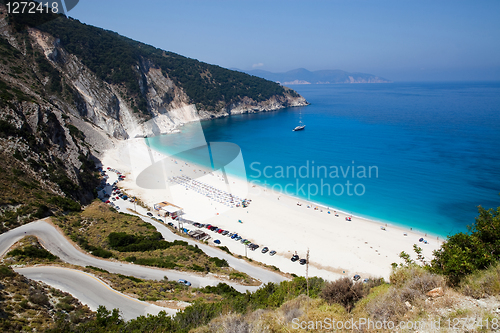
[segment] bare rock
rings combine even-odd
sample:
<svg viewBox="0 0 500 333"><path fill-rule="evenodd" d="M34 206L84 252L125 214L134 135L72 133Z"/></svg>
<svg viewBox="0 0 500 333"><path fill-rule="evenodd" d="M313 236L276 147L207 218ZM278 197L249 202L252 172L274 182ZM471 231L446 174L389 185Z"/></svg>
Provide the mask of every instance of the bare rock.
<svg viewBox="0 0 500 333"><path fill-rule="evenodd" d="M442 287L438 287L429 291L426 295L433 298L440 297L444 296L444 291Z"/></svg>

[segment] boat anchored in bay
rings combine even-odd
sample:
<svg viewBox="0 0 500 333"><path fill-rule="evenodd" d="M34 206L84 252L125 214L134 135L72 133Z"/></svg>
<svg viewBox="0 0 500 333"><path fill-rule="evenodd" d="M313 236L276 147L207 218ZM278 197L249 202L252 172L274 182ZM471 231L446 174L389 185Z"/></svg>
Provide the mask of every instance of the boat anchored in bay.
<svg viewBox="0 0 500 333"><path fill-rule="evenodd" d="M300 112L300 118L299 125L294 128L293 131L297 131L304 130L305 128L305 126L302 122L302 118L301 111Z"/></svg>

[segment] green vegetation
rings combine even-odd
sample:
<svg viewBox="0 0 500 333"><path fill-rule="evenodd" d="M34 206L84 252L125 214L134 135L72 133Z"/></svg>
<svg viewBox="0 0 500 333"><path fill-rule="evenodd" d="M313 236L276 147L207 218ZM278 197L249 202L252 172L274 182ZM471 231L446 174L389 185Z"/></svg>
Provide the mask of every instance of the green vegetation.
<svg viewBox="0 0 500 333"><path fill-rule="evenodd" d="M475 223L468 227L469 233L458 233L449 237L439 250L434 253L435 258L431 264L432 271L446 276L452 284L457 284L466 276L479 270L485 269L492 265L496 264L500 259L500 206L495 210L491 209L487 210L479 206L479 215L476 219Z"/></svg>
<svg viewBox="0 0 500 333"><path fill-rule="evenodd" d="M244 283L254 285L259 284L246 274L238 272L231 268L225 260L207 256L201 249L186 242L177 240L172 242L165 241L162 236L154 227L135 216L110 210L109 206L96 200L83 211L58 217L57 223L70 238L85 250L90 252L94 255L106 258L114 258L139 265L152 266L163 268L210 273L216 273Z"/></svg>
<svg viewBox="0 0 500 333"><path fill-rule="evenodd" d="M23 154L18 151L13 156L5 153L0 153L0 157L4 162L0 171L0 206L4 207L4 211L0 216L0 233L30 221L52 215L60 215L69 212L77 212L81 210L80 204L72 199L56 195L44 185L39 183L33 175L33 171L25 165Z"/></svg>
<svg viewBox="0 0 500 333"><path fill-rule="evenodd" d="M173 246L183 246L188 250L200 254L204 252L196 246L189 245L188 242L176 240L173 242L164 241L161 233L155 231L147 235L141 236L134 235L121 232L113 232L108 235L109 245L112 249L122 252L138 252L151 251L159 249L167 249ZM150 229L149 226L146 228Z"/></svg>
<svg viewBox="0 0 500 333"><path fill-rule="evenodd" d="M84 24L74 19L37 13L28 15L10 15L9 19L17 31L21 31L27 27L35 27L56 36L67 51L79 57L85 65L104 81L124 87L128 96L131 100L131 107L147 115L148 107L144 93L140 87L146 83L142 72L147 70L144 66L144 60L148 59L152 64L152 68L158 68L184 90L193 103L204 109L219 111L232 104L240 101L246 96L257 102L264 101L275 95L283 96L286 89L276 83L243 73L208 64L173 53L162 50L121 36L116 33ZM46 63L46 59L36 58L41 73L50 78L49 88L51 92L62 92L63 86L58 72ZM168 94L162 98L168 103L174 98ZM294 91L287 90L287 94L297 95Z"/></svg>
<svg viewBox="0 0 500 333"><path fill-rule="evenodd" d="M35 258L44 259L55 260L57 257L53 255L48 251L42 248L40 248L33 246L29 246L22 249L15 249L7 253L8 255L13 256L24 258Z"/></svg>
<svg viewBox="0 0 500 333"><path fill-rule="evenodd" d="M37 282L29 280L13 271L12 269L4 265L0 265L0 300L1 304L0 309L0 331L5 332L29 332L33 331L42 332L48 329L55 327L57 320L68 323L68 325L77 325L84 322L92 322L93 315L89 308L83 305L70 295ZM66 312L54 312L54 308L65 310Z"/></svg>
<svg viewBox="0 0 500 333"><path fill-rule="evenodd" d="M213 257L209 259L209 261L214 262L217 267L229 267L229 265L225 259L221 259L216 257Z"/></svg>

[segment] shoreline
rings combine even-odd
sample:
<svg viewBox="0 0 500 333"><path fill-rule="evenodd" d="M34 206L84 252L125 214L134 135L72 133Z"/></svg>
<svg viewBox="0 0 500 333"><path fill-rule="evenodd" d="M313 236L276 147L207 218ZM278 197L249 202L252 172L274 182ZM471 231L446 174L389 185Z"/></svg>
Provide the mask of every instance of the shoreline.
<svg viewBox="0 0 500 333"><path fill-rule="evenodd" d="M354 218L361 219L373 223L377 223L386 227L398 228L405 232L411 232L419 234L423 237L427 237L431 239L436 239L441 241L446 240L447 236L446 234L439 234L433 231L414 228L404 224L393 221L381 219L371 216L362 214L352 211L347 211L335 206L329 206L323 203L313 201L306 198L276 191L271 188L275 185L268 184L268 186L261 184L257 184L247 179L235 174L231 174L231 177L237 178L241 181L245 182L267 191L272 191L277 196L286 196L296 200L309 203L312 206L320 207L327 210L339 212L347 216L351 216ZM190 163L200 169L204 169L208 172L210 171L207 166L202 165L196 162L176 157L179 160ZM160 154L164 155L164 153L145 143L145 145L149 147L154 151ZM182 129L178 129L175 133L181 133ZM161 134L162 135L167 135L171 133Z"/></svg>
<svg viewBox="0 0 500 333"><path fill-rule="evenodd" d="M116 147L105 152L102 159L103 166L110 166L120 170L126 174L126 180L118 184L128 193L138 197L151 208L156 203L167 200L184 208L185 218L196 222L216 225L225 230L234 231L262 247L255 251L247 251L250 258L280 268L280 271L304 275L305 267L289 261L294 251L303 259L307 250L311 250L309 275L322 277L331 280L344 276L358 275L389 278L392 262L400 263L399 252L404 251L413 256L413 244L420 246L427 260L432 259L432 251L440 247L442 241L441 236L423 232L350 214L335 208L277 192L264 186L253 184L236 176L228 174L224 182L218 171L212 172L207 168L198 164L165 155L147 146L144 138L117 142ZM153 187L175 175L183 175L218 188L252 200L248 208L230 208L209 200L200 194L177 185L169 185L162 188L146 188L139 186L137 182ZM235 255L245 255L244 247L224 236L219 236L207 231L210 236L219 237L223 246L227 246ZM278 253L274 256L262 255L260 251L266 245ZM418 243L420 237L427 237L429 244ZM352 216L352 221L345 221L347 216ZM337 257L331 253L341 255Z"/></svg>

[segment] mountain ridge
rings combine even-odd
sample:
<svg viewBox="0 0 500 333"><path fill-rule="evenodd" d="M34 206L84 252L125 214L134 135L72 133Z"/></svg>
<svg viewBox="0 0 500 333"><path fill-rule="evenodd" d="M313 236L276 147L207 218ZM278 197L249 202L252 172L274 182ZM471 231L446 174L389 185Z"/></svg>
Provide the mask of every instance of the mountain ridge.
<svg viewBox="0 0 500 333"><path fill-rule="evenodd" d="M276 73L264 70L257 69L245 71L241 70L242 72L279 83L284 85L305 84L331 84L354 83L390 83L390 80L370 74L355 72L348 72L341 70L324 70L310 71L304 68L298 68L285 72Z"/></svg>
<svg viewBox="0 0 500 333"><path fill-rule="evenodd" d="M189 122L228 116L232 114L272 111L288 107L308 104L304 98L292 90L272 82L191 59L135 41L106 30L86 25L61 15L51 14L8 14L4 0L0 0L0 159L4 162L0 169L0 188L5 189L0 194L0 233L35 219L80 210L80 205L88 205L96 196L96 187L100 185L97 170L103 152L113 146L118 140L169 133Z"/></svg>

